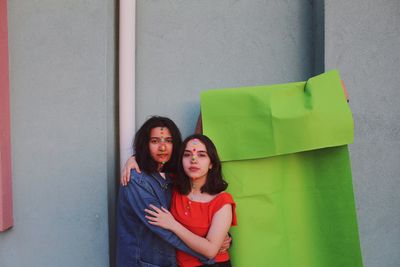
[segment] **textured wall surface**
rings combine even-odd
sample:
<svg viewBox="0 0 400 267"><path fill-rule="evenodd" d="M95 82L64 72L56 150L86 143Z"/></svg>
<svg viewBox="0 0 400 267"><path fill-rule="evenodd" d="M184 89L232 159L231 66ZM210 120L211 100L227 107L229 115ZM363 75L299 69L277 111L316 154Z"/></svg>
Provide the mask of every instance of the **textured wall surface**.
<svg viewBox="0 0 400 267"><path fill-rule="evenodd" d="M141 125L150 114L168 115L178 123L184 135L191 133L199 111L199 92L205 89L276 83L304 80L313 74L322 70L321 59L325 58L325 69L338 68L348 88L356 127L355 143L350 146L363 257L366 267L399 266L400 220L399 176L398 159L400 155L399 86L400 2L396 0L375 1L371 0L325 0L325 18L321 17L322 0L281 1L193 0L157 1L137 0L137 125ZM108 227L113 228L113 208L114 202L116 145L115 104L115 1L8 1L10 61L11 119L14 209L14 228L0 235L0 267L41 266L108 266ZM315 31L320 32L322 19L325 19L325 40L315 38Z"/></svg>
<svg viewBox="0 0 400 267"><path fill-rule="evenodd" d="M380 266L391 267L400 266L400 196L400 170L399 166L400 150L400 77L399 73L400 65L400 0L385 0L381 1L367 0L356 0L352 1L338 0L326 0L325 5L325 63L326 69L336 68L340 70L342 77L346 84L350 98L350 105L353 112L355 123L355 143L350 146L361 243L365 267L376 267Z"/></svg>
<svg viewBox="0 0 400 267"><path fill-rule="evenodd" d="M106 0L100 1L12 1L8 1L10 65L11 119L14 209L14 227L10 230L0 234L0 267L45 266L108 266L108 178L114 167L115 150L114 121L115 67L114 22L115 2Z"/></svg>
<svg viewBox="0 0 400 267"><path fill-rule="evenodd" d="M163 115L172 118L181 129L184 136L192 133L199 113L199 92L206 89L280 83L304 80L311 76L313 71L312 8L310 1L270 1L204 0L188 1L184 0L174 1L156 1L138 0L137 5L137 56L136 61L137 117L136 121L138 128L151 115Z"/></svg>

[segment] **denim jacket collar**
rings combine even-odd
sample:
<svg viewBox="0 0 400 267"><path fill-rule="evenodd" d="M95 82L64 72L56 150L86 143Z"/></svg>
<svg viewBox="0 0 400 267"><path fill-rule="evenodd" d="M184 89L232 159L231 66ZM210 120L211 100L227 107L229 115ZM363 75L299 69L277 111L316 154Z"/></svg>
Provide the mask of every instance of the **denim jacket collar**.
<svg viewBox="0 0 400 267"><path fill-rule="evenodd" d="M155 173L151 173L150 176L156 180L160 185L160 186L163 190L167 190L168 188L172 183L173 182L170 176L171 175L165 174L165 180L161 175L160 173L156 172Z"/></svg>

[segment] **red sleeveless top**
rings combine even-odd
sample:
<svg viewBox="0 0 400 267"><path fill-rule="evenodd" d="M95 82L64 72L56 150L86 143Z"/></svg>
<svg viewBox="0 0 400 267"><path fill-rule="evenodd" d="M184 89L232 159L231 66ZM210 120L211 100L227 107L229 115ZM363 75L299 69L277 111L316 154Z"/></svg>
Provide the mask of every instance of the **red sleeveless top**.
<svg viewBox="0 0 400 267"><path fill-rule="evenodd" d="M232 226L237 224L236 218L235 207L236 206L231 195L226 192L222 192L209 202L206 203L193 201L186 196L180 194L174 189L171 204L171 212L176 220L180 222L185 227L192 232L205 238L211 225L212 219L215 213L219 210L226 204L232 204ZM198 259L190 255L179 250L177 250L177 257L178 265L182 267L191 267L204 265ZM215 258L215 262L223 262L229 260L229 255L227 251L226 253L218 254Z"/></svg>

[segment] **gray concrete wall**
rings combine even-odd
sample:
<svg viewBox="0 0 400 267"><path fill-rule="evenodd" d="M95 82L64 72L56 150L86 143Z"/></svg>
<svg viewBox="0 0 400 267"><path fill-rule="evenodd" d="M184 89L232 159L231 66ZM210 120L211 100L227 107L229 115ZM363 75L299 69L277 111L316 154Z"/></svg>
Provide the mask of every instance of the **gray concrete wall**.
<svg viewBox="0 0 400 267"><path fill-rule="evenodd" d="M364 266L399 266L400 222L399 174L398 161L400 148L399 129L399 85L400 2L396 0L375 1L371 0L325 0L325 13L321 13L323 0L275 1L196 0L156 1L137 0L137 125L141 125L148 116L154 114L169 116L178 123L184 135L191 133L199 111L199 93L204 89L278 83L303 80L323 70L321 63L325 60L325 69L338 68L348 88L355 120L355 143L350 146ZM116 169L116 93L115 1L8 1L9 25L14 213L15 225L12 230L0 234L0 267L39 266L107 266L109 257L108 234L113 234L113 212ZM319 37L325 30L325 41ZM319 26L325 20L324 30Z"/></svg>
<svg viewBox="0 0 400 267"><path fill-rule="evenodd" d="M108 238L108 184L115 179L115 91L115 60L116 56L115 37L115 1L8 1L10 65L12 157L13 165L14 227L10 230L0 234L0 267L47 266L108 266L109 253Z"/></svg>
<svg viewBox="0 0 400 267"><path fill-rule="evenodd" d="M400 150L400 74L400 0L385 0L381 1L367 0L326 0L325 5L325 63L326 69L336 68L340 70L343 79L347 86L350 97L350 105L353 112L355 124L355 143L350 146L360 236L365 267L394 267L400 266L400 196L400 170L399 166Z"/></svg>
<svg viewBox="0 0 400 267"><path fill-rule="evenodd" d="M272 0L274 1L200 0L151 1L137 0L137 44L136 73L137 98L136 106L138 127L151 115L163 115L172 118L181 129L184 136L192 133L199 113L199 93L206 89L280 83L305 80L311 76L314 68L313 31L312 23L313 13L312 3L306 0L294 1Z"/></svg>
<svg viewBox="0 0 400 267"><path fill-rule="evenodd" d="M199 91L212 88L277 83L304 80L314 74L334 68L339 70L348 88L355 121L355 142L350 148L353 166L354 182L364 266L398 266L400 262L398 250L400 244L399 211L399 170L398 166L399 150L399 79L400 9L398 0L371 1L318 0L312 1L153 1L138 0L137 19L137 123L139 127L149 115L156 114L169 116L177 122L184 135L191 133L199 111Z"/></svg>

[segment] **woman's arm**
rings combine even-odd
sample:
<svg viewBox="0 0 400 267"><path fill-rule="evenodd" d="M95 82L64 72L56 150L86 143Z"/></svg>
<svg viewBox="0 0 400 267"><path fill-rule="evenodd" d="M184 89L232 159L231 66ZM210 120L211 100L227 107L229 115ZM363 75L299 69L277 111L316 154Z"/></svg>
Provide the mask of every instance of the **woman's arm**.
<svg viewBox="0 0 400 267"><path fill-rule="evenodd" d="M135 156L131 156L126 162L121 172L120 183L121 185L126 186L128 183L130 179L131 170L133 169L137 171L139 173L141 173L141 171L136 161L136 160Z"/></svg>
<svg viewBox="0 0 400 267"><path fill-rule="evenodd" d="M117 208L124 212L117 213L118 217L117 223L131 223L132 215L136 216L145 227L165 241L176 248L197 258L204 264L211 264L215 263L214 260L210 259L204 255L193 250L187 245L175 234L171 231L149 224L143 212L144 209L150 205L161 207L162 203L156 194L154 189L150 183L148 182L146 178L139 175L135 175L136 172L132 171L133 174L131 178L131 182L126 186L121 186L118 196L118 204Z"/></svg>
<svg viewBox="0 0 400 267"><path fill-rule="evenodd" d="M173 232L187 245L195 251L205 256L210 259L214 258L218 253L221 246L227 234L232 222L232 204L225 204L222 208L215 213L212 220L210 228L206 237L204 238L193 233L187 229L177 221L174 218L170 212L164 208L160 209L152 205L149 206L154 210L145 209L145 212L149 214L145 216L149 221L149 223L169 230Z"/></svg>

